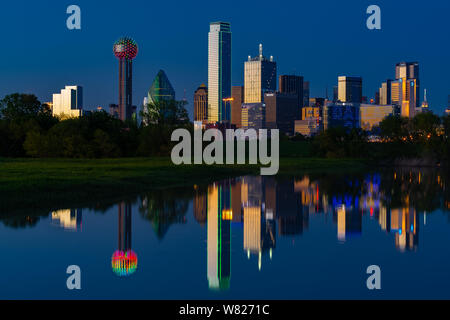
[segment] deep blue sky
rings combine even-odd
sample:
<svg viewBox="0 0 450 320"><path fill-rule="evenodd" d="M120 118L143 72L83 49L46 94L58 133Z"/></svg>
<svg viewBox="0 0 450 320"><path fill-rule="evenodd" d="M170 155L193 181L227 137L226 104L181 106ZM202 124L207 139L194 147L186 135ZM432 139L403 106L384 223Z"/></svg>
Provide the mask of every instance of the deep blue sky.
<svg viewBox="0 0 450 320"><path fill-rule="evenodd" d="M450 1L436 0L374 0L256 1L147 1L51 0L30 1L17 0L0 3L0 24L3 45L0 54L0 97L13 92L35 93L41 101L51 101L51 95L67 85L79 84L84 87L85 106L89 109L99 105L104 107L117 100L118 63L112 52L112 44L122 35L132 36L138 43L140 51L134 63L134 104L140 104L159 69L164 69L176 90L178 99L183 98L185 89L191 113L193 92L202 83L207 83L207 57L209 22L220 20L231 22L233 35L233 85L241 85L243 81L243 63L249 55L256 56L259 43L263 43L265 55L273 55L278 64L278 74L296 73L311 81L311 96L324 96L326 86L330 95L339 75L358 75L364 77L364 95L372 97L384 79L394 77L394 63L402 61L420 61L422 89L428 88L428 99L434 111L441 113L447 104L447 98L450 93ZM82 12L82 31L69 31L66 27L66 8L72 4L80 5ZM372 4L380 5L382 12L382 31L371 31L366 28L366 8Z"/></svg>

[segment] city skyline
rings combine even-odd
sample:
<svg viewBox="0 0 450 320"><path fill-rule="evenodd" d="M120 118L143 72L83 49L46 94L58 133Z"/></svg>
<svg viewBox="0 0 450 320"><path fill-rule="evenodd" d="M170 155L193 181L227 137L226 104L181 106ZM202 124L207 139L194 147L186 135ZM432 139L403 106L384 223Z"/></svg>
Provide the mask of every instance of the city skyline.
<svg viewBox="0 0 450 320"><path fill-rule="evenodd" d="M28 23L20 25L13 19L14 13L1 21L14 28L5 39L20 50L19 54L10 57L10 53L4 52L4 58L0 65L4 76L0 83L0 96L15 92L35 93L42 102L51 100L51 93L67 83L77 83L85 88L85 107L91 110L100 105L106 108L109 103L116 101L117 85L113 78L117 71L111 67L114 57L110 57L110 43L123 34L133 36L142 46L142 51L135 63L134 95L139 103L153 80L151 75L156 74L159 69L165 69L177 92L187 91L189 115L193 115L193 92L202 83L207 83L207 32L210 21L230 21L233 31L232 86L243 85L244 63L249 53L255 56L257 44L263 43L267 51L276 56L279 67L279 74L295 74L303 76L311 82L311 97L325 96L326 89L331 92L338 76L344 74L361 76L364 82L363 95L371 97L383 81L394 78L392 66L401 61L418 61L421 66L421 97L424 89L428 89L428 102L435 113L442 114L447 106L448 86L438 75L450 72L450 66L442 62L449 45L440 40L448 31L439 15L443 14L450 5L432 3L423 8L418 1L391 3L380 1L383 14L383 25L381 31L371 31L364 27L366 4L356 3L346 7L346 11L333 3L325 1L325 9L317 4L296 4L286 16L304 18L300 24L303 30L313 30L296 36L298 28L289 30L291 24L277 26L281 18L276 16L287 4L281 3L262 15L273 18L264 24L254 22L256 18L234 15L231 9L220 10L214 5L194 21L190 21L188 30L181 30L176 22L172 27L168 21L157 21L165 27L162 33L155 38L150 39L144 28L135 22L128 25L124 23L104 30L102 23L119 12L112 6L103 12L103 6L79 1L83 16L81 31L71 31L64 27L65 18L63 5L51 7L43 14L43 22L30 30ZM47 47L31 38L35 32L43 33L45 37L54 39ZM127 8L127 12L137 14L140 8L149 6L142 4ZM402 40L394 36L397 31L408 31L409 36ZM333 37L344 32L350 32L351 39L341 38L337 41ZM415 48L407 44L412 36L420 40ZM20 6L19 2L7 5L12 13ZM322 16L320 25L313 18L319 11ZM26 11L26 15L32 14L34 4L29 4ZM36 55L29 49L40 45L40 50ZM87 44L93 47L89 54L84 49ZM191 12L190 4L179 4ZM61 11L61 22L54 18ZM124 15L123 22L129 22L129 17ZM252 4L240 4L244 8ZM439 30L439 34L433 34L433 30ZM156 4L163 9L165 4ZM399 12L405 13L397 18Z"/></svg>

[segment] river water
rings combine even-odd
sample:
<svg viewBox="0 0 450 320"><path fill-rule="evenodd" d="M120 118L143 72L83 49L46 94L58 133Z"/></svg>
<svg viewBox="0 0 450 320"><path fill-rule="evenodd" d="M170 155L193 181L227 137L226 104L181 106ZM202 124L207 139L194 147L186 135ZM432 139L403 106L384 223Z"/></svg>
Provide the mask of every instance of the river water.
<svg viewBox="0 0 450 320"><path fill-rule="evenodd" d="M326 173L314 172L285 177L248 176L219 181L206 185L194 185L184 188L157 190L122 199L116 203L104 203L99 199L88 207L61 207L35 219L33 214L0 220L0 247L3 258L0 267L0 299L450 299L450 201L448 179L444 173L434 170L402 168L346 173ZM72 265L79 266L81 271L81 290L68 290L66 269ZM381 290L369 290L366 283L369 276L366 269L372 265L380 266Z"/></svg>

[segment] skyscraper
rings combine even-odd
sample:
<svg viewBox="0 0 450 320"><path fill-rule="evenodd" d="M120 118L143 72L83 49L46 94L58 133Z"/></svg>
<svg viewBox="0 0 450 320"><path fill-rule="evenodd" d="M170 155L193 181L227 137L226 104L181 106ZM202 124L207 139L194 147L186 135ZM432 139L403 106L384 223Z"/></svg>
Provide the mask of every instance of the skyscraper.
<svg viewBox="0 0 450 320"><path fill-rule="evenodd" d="M66 86L64 90L63 88L59 94L53 94L53 103L52 112L53 116L64 117L79 117L82 115L83 103L83 88L80 86Z"/></svg>
<svg viewBox="0 0 450 320"><path fill-rule="evenodd" d="M242 105L244 101L244 87L242 86L233 86L232 89L231 115L231 123L237 127L239 129L242 125L242 119L241 121L242 115Z"/></svg>
<svg viewBox="0 0 450 320"><path fill-rule="evenodd" d="M338 99L340 102L357 103L362 103L362 77L357 77L339 76L338 79Z"/></svg>
<svg viewBox="0 0 450 320"><path fill-rule="evenodd" d="M380 101L378 102L382 105L386 105L391 104L391 93L392 85L391 87L392 80L388 80L385 82L383 82L381 87L379 91Z"/></svg>
<svg viewBox="0 0 450 320"><path fill-rule="evenodd" d="M276 61L274 63L272 55L269 60L263 56L263 51L262 44L259 45L259 56L252 58L249 55L248 61L245 62L244 67L244 103L261 103L264 99L264 93L276 91L277 69Z"/></svg>
<svg viewBox="0 0 450 320"><path fill-rule="evenodd" d="M280 93L295 95L297 97L298 103L297 101L298 114L296 115L296 119L301 119L301 113L304 106L303 101L303 96L304 86L303 84L304 80L302 76L288 75L281 75L279 78L279 89Z"/></svg>
<svg viewBox="0 0 450 320"><path fill-rule="evenodd" d="M310 92L310 82L308 81L304 81L303 86L303 107L307 107L309 106Z"/></svg>
<svg viewBox="0 0 450 320"><path fill-rule="evenodd" d="M399 91L399 103L401 106L401 112L402 116L411 118L415 116L416 108L420 108L420 91L419 68L419 64L416 62L401 62L396 64L396 80Z"/></svg>
<svg viewBox="0 0 450 320"><path fill-rule="evenodd" d="M272 93L266 93L264 99L266 107L266 128L271 129L279 129L282 134L293 135L294 131L295 120L300 117L298 104L299 102L299 96L295 94L283 93L277 92Z"/></svg>
<svg viewBox="0 0 450 320"><path fill-rule="evenodd" d="M194 96L194 121L198 121L203 123L207 123L208 119L208 88L203 84L195 91Z"/></svg>
<svg viewBox="0 0 450 320"><path fill-rule="evenodd" d="M135 41L130 38L124 37L115 42L113 49L114 54L119 60L119 101L118 105L119 113L119 118L124 121L132 118L132 61L137 55L138 51L138 47Z"/></svg>
<svg viewBox="0 0 450 320"><path fill-rule="evenodd" d="M231 120L230 110L226 108L226 104L223 100L231 97L231 61L232 39L232 35L229 23L223 22L214 22L210 24L209 41L208 68L208 123L227 122Z"/></svg>
<svg viewBox="0 0 450 320"><path fill-rule="evenodd" d="M266 107L265 103L244 103L242 106L242 113L241 124L242 128L246 130L251 129L259 130L260 129L264 129L266 126Z"/></svg>
<svg viewBox="0 0 450 320"><path fill-rule="evenodd" d="M163 70L159 70L148 92L148 96L147 101L149 103L157 103L162 101L166 101L175 100L175 91L168 78L166 74Z"/></svg>

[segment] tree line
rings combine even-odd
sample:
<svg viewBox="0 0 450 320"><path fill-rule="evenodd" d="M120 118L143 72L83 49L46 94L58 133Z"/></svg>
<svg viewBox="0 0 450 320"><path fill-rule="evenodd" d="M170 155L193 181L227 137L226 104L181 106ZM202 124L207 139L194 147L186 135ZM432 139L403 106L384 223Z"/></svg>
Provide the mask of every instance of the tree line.
<svg viewBox="0 0 450 320"><path fill-rule="evenodd" d="M107 158L145 156L160 156L169 155L174 144L170 141L173 129L182 127L192 129L183 102L171 101L150 103L147 107L148 112L142 114L144 125L138 125L136 121L122 121L103 111L90 112L78 118L61 119L53 116L49 106L40 102L35 95L21 94L11 94L0 100L0 157L73 158Z"/></svg>
<svg viewBox="0 0 450 320"><path fill-rule="evenodd" d="M184 102L174 101L153 102L146 106L145 112L141 112L142 124L132 121L120 121L104 111L88 113L80 118L61 119L53 116L49 106L40 102L34 95L16 93L5 97L0 102L0 157L73 158L106 158L148 156L169 156L175 143L170 141L172 132L177 128L186 128L192 132L193 126L188 117ZM309 157L342 158L369 158L383 161L397 159L419 158L442 163L448 163L450 158L450 148L448 140L450 133L450 116L439 117L431 112L417 114L413 119L396 116L388 116L370 133L360 129L330 128L311 138L298 135L291 137L281 137L284 141L288 140L297 148L304 148L309 151L301 153Z"/></svg>

